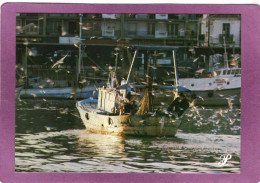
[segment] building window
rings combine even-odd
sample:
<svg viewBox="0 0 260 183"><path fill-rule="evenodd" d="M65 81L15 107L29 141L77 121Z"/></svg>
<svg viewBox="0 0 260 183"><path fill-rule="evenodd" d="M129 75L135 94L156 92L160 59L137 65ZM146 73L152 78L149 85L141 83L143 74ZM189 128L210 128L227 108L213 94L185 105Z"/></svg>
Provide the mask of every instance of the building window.
<svg viewBox="0 0 260 183"><path fill-rule="evenodd" d="M156 24L155 27L155 37L158 38L164 38L168 37L167 24L162 22L160 22Z"/></svg>
<svg viewBox="0 0 260 183"><path fill-rule="evenodd" d="M114 37L115 35L116 28L116 24L113 22L104 22L102 28L102 36L110 37Z"/></svg>
<svg viewBox="0 0 260 183"><path fill-rule="evenodd" d="M168 25L168 30L169 36L178 36L178 24L172 24Z"/></svg>
<svg viewBox="0 0 260 183"><path fill-rule="evenodd" d="M55 35L59 34L60 36L61 32L61 22L57 21L49 21L47 24L47 34Z"/></svg>
<svg viewBox="0 0 260 183"><path fill-rule="evenodd" d="M69 22L69 29L68 30L69 34L74 35L77 31L77 25L75 21L71 21L73 22Z"/></svg>
<svg viewBox="0 0 260 183"><path fill-rule="evenodd" d="M226 43L233 43L233 36L234 35L230 34L230 23L223 23L222 33L223 34L219 36L221 36L220 39L221 42L224 42L224 39Z"/></svg>
<svg viewBox="0 0 260 183"><path fill-rule="evenodd" d="M128 36L135 36L136 34L137 24L135 23L130 23L128 24L128 28L127 33L128 31Z"/></svg>
<svg viewBox="0 0 260 183"><path fill-rule="evenodd" d="M148 35L153 36L155 35L155 24L151 23L152 24L148 24Z"/></svg>
<svg viewBox="0 0 260 183"><path fill-rule="evenodd" d="M228 35L226 36L230 35L230 23L223 23L223 27L222 32L223 35Z"/></svg>
<svg viewBox="0 0 260 183"><path fill-rule="evenodd" d="M102 27L101 22L97 22L99 21L95 22L92 22L92 28L89 30L92 30L88 32L91 33L91 36L102 36L102 32L101 27ZM85 31L86 33L89 31ZM91 27L91 24L90 25Z"/></svg>

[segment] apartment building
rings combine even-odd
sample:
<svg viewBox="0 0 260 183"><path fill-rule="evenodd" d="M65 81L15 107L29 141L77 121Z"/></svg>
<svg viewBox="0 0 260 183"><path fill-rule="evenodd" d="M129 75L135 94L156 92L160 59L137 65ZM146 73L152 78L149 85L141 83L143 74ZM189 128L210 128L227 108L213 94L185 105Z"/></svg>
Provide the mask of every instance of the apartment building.
<svg viewBox="0 0 260 183"><path fill-rule="evenodd" d="M63 66L72 73L74 72L79 56L78 42L84 43L83 51L81 55L82 59L83 67L92 66L94 61L98 66L103 67L107 64L114 62L113 50L120 44L139 45L173 46L178 48L176 56L180 65L185 65L185 63L192 63L192 59L197 56L202 54L207 55L217 52L223 53L224 40L228 51L234 53L240 53L241 21L239 15L213 15L191 14L66 14L25 13L16 15L16 40L17 46L16 50L17 58L16 62L28 69L28 76L32 77L41 72L44 78L49 77L59 79L59 74L50 70L51 61L56 60L67 55L67 61ZM67 73L66 77L61 79L68 79Z"/></svg>

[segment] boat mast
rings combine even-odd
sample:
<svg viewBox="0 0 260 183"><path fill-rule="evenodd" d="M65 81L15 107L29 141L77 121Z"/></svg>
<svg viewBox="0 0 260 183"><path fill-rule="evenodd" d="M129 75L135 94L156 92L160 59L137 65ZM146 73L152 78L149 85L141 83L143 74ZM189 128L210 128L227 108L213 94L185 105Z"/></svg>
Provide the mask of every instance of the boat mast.
<svg viewBox="0 0 260 183"><path fill-rule="evenodd" d="M175 51L173 50L172 52L173 56L172 54L173 58L174 71L175 77L175 84L176 88L175 93L175 98L178 92L178 78L176 64L175 55Z"/></svg>
<svg viewBox="0 0 260 183"><path fill-rule="evenodd" d="M76 82L78 86L78 82L80 78L81 69L82 57L82 20L83 14L79 14L80 18L80 21L79 26L80 24L79 33L79 55L77 66L78 66L77 69L77 76L76 80L77 78Z"/></svg>
<svg viewBox="0 0 260 183"><path fill-rule="evenodd" d="M223 36L224 48L224 68L228 68L229 67L228 64L228 60L226 48L225 35Z"/></svg>
<svg viewBox="0 0 260 183"><path fill-rule="evenodd" d="M115 61L115 73L117 70L118 58L118 54L120 53L116 52L115 55L116 56Z"/></svg>
<svg viewBox="0 0 260 183"><path fill-rule="evenodd" d="M28 69L27 71L28 63L28 43L26 43L28 42L24 43L25 47L25 52L22 58L22 68L24 69L25 79L25 86L23 86L27 89L29 84L28 75Z"/></svg>
<svg viewBox="0 0 260 183"><path fill-rule="evenodd" d="M136 50L133 57L130 69L128 75L127 80L127 84L129 82L131 73L132 71L133 66L134 62L137 52L137 50Z"/></svg>

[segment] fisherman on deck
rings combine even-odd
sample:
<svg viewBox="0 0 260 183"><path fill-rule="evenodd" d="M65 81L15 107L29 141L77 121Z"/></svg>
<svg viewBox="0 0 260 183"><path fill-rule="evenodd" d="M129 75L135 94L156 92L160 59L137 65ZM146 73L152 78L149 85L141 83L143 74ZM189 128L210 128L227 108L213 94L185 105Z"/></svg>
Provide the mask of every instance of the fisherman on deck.
<svg viewBox="0 0 260 183"><path fill-rule="evenodd" d="M131 106L130 103L131 96L131 92L128 92L126 98L126 100L124 102L124 112L126 113L130 113Z"/></svg>
<svg viewBox="0 0 260 183"><path fill-rule="evenodd" d="M189 103L184 93L180 93L179 97L176 98L169 106L167 110L167 111L176 113L179 118L185 111L189 106Z"/></svg>
<svg viewBox="0 0 260 183"><path fill-rule="evenodd" d="M123 77L121 83L121 85L123 85L127 84L127 80L126 82L125 77Z"/></svg>
<svg viewBox="0 0 260 183"><path fill-rule="evenodd" d="M135 101L132 101L131 105L130 103L130 114L133 115L137 112L138 109L136 104Z"/></svg>

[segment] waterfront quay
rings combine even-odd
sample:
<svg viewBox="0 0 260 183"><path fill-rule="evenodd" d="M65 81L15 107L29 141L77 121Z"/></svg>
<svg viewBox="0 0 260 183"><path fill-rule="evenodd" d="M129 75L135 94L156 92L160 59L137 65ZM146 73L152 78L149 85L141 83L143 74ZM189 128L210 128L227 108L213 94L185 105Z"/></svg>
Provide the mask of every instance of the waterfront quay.
<svg viewBox="0 0 260 183"><path fill-rule="evenodd" d="M53 88L78 86L80 82L84 85L88 85L94 83L99 83L106 80L109 72L109 66L115 66L115 57L118 56L118 65L122 71L125 67L129 67L132 58L134 53L132 46L144 45L149 46L174 47L179 77L194 77L195 71L199 69L210 69L216 62L223 64L225 48L230 61L234 55L240 55L241 49L240 45L241 23L240 15L179 14L67 14L29 13L20 13L16 15L16 50L17 82L22 77L24 82L23 86L26 88ZM168 64L169 53L163 53L158 59L158 65L165 66ZM140 70L145 69L145 65L144 61L145 53L140 53L137 57L140 61ZM63 61L55 65L59 60ZM124 73L119 77L124 77Z"/></svg>

